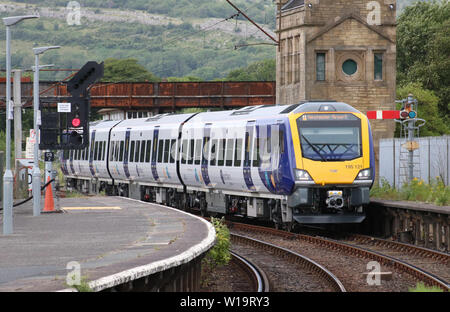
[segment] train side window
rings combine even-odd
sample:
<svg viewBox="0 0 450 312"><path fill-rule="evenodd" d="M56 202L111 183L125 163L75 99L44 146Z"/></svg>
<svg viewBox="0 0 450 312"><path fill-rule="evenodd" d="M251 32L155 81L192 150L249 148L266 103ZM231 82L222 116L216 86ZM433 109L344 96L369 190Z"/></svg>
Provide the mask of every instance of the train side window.
<svg viewBox="0 0 450 312"><path fill-rule="evenodd" d="M194 158L194 150L195 142L192 138L190 141L189 151L188 164L193 164Z"/></svg>
<svg viewBox="0 0 450 312"><path fill-rule="evenodd" d="M101 159L99 159L103 161L105 160L106 148L106 141L102 141L101 144L102 142L102 150Z"/></svg>
<svg viewBox="0 0 450 312"><path fill-rule="evenodd" d="M114 161L113 156L114 155L115 141L111 141L110 152L109 159L110 161Z"/></svg>
<svg viewBox="0 0 450 312"><path fill-rule="evenodd" d="M200 164L201 158L202 141L201 139L197 139L196 141L195 148L195 163L196 165Z"/></svg>
<svg viewBox="0 0 450 312"><path fill-rule="evenodd" d="M158 143L158 157L157 161L158 163L162 163L163 157L164 140L159 140Z"/></svg>
<svg viewBox="0 0 450 312"><path fill-rule="evenodd" d="M253 167L259 167L260 163L260 140L259 138L255 138L255 142L254 142L256 146L254 147L253 152L253 164L252 162Z"/></svg>
<svg viewBox="0 0 450 312"><path fill-rule="evenodd" d="M141 143L140 158L140 162L144 162L145 158L145 151L146 145L146 141L142 140Z"/></svg>
<svg viewBox="0 0 450 312"><path fill-rule="evenodd" d="M134 162L135 146L135 141L131 141L130 146L130 152L129 161L130 163Z"/></svg>
<svg viewBox="0 0 450 312"><path fill-rule="evenodd" d="M282 129L280 129L279 134L280 153L283 154L285 151L284 134L284 130Z"/></svg>
<svg viewBox="0 0 450 312"><path fill-rule="evenodd" d="M217 144L218 140L217 139L213 139L215 140L212 140L211 147L210 165L213 166L217 165L216 164L217 152Z"/></svg>
<svg viewBox="0 0 450 312"><path fill-rule="evenodd" d="M140 148L141 141L137 140L139 141L136 141L135 153L134 160L135 162L139 162Z"/></svg>
<svg viewBox="0 0 450 312"><path fill-rule="evenodd" d="M120 163L121 162L123 161L124 149L124 141L120 141L119 159Z"/></svg>
<svg viewBox="0 0 450 312"><path fill-rule="evenodd" d="M241 166L242 156L242 139L236 139L236 144L234 158L234 165L235 167L239 167Z"/></svg>
<svg viewBox="0 0 450 312"><path fill-rule="evenodd" d="M202 156L202 163L206 164L208 163L208 159L210 151L210 137L205 137L203 141Z"/></svg>
<svg viewBox="0 0 450 312"><path fill-rule="evenodd" d="M170 140L168 139L166 140L165 141L163 158L163 162L165 163L168 163L169 161L170 143Z"/></svg>
<svg viewBox="0 0 450 312"><path fill-rule="evenodd" d="M219 139L218 152L218 157L217 164L218 166L222 166L224 165L225 155L225 149L226 141L225 139L221 139L220 141Z"/></svg>
<svg viewBox="0 0 450 312"><path fill-rule="evenodd" d="M172 139L170 145L169 155L170 157L170 163L175 163L176 147L176 140L174 139Z"/></svg>
<svg viewBox="0 0 450 312"><path fill-rule="evenodd" d="M98 160L100 161L102 160L103 150L103 141L99 142L99 149Z"/></svg>
<svg viewBox="0 0 450 312"><path fill-rule="evenodd" d="M189 141L185 139L185 140L182 141L182 147L181 162L182 164L186 164L187 156L188 142Z"/></svg>
<svg viewBox="0 0 450 312"><path fill-rule="evenodd" d="M151 156L150 158L151 154L151 146L152 142L151 140L147 140L146 147L146 155L145 160L148 164L150 162Z"/></svg>
<svg viewBox="0 0 450 312"><path fill-rule="evenodd" d="M233 139L229 139L227 140L226 151L226 160L225 162L226 166L232 166L233 160L233 155L234 141Z"/></svg>
<svg viewBox="0 0 450 312"><path fill-rule="evenodd" d="M114 152L114 159L115 161L119 161L119 150L120 142L118 141L116 141L116 150Z"/></svg>
<svg viewBox="0 0 450 312"><path fill-rule="evenodd" d="M98 156L99 142L97 142L99 141L95 142L94 149L94 158L93 156L94 161L97 161L98 160Z"/></svg>

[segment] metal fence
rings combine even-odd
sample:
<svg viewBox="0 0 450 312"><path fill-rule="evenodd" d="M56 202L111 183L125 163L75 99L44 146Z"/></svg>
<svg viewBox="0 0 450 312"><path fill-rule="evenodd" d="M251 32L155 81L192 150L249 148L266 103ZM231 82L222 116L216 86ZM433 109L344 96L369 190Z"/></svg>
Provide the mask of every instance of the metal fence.
<svg viewBox="0 0 450 312"><path fill-rule="evenodd" d="M419 143L419 148L414 151L413 164L414 162L414 177L421 179L428 183L439 178L443 180L446 185L450 185L450 136L443 136L439 137L426 137L414 139ZM406 140L403 138L395 138L393 139L381 139L379 147L379 182L383 179L387 180L391 186L398 188L408 179L408 151L405 147Z"/></svg>

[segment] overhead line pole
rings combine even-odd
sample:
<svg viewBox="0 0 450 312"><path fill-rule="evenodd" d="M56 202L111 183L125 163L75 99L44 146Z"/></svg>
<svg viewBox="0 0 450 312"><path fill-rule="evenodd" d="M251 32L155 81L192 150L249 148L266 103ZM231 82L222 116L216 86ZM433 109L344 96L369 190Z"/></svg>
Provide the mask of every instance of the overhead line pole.
<svg viewBox="0 0 450 312"><path fill-rule="evenodd" d="M268 33L261 27L250 18L243 12L230 1L228 0L226 0L229 4L243 16L255 26L260 30L273 41L278 45L279 43L277 40Z"/></svg>

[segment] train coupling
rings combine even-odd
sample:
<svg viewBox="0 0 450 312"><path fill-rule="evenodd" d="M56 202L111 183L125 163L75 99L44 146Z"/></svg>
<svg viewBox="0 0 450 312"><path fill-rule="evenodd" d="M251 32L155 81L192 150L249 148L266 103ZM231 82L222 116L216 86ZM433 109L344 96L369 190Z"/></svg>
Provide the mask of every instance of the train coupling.
<svg viewBox="0 0 450 312"><path fill-rule="evenodd" d="M343 208L344 202L343 195L343 191L339 190L332 190L327 192L328 196L326 200L326 205L327 203L328 208L336 209L339 210Z"/></svg>

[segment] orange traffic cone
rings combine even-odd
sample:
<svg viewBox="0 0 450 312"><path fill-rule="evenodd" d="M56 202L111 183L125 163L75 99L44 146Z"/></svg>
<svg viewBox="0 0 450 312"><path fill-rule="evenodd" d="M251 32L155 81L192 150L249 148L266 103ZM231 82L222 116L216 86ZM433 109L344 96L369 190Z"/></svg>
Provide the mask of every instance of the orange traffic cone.
<svg viewBox="0 0 450 312"><path fill-rule="evenodd" d="M54 207L54 202L52 188L51 184L50 183L47 187L45 194L45 202L43 212L55 212ZM47 184L50 180L50 177L49 175L47 182Z"/></svg>

